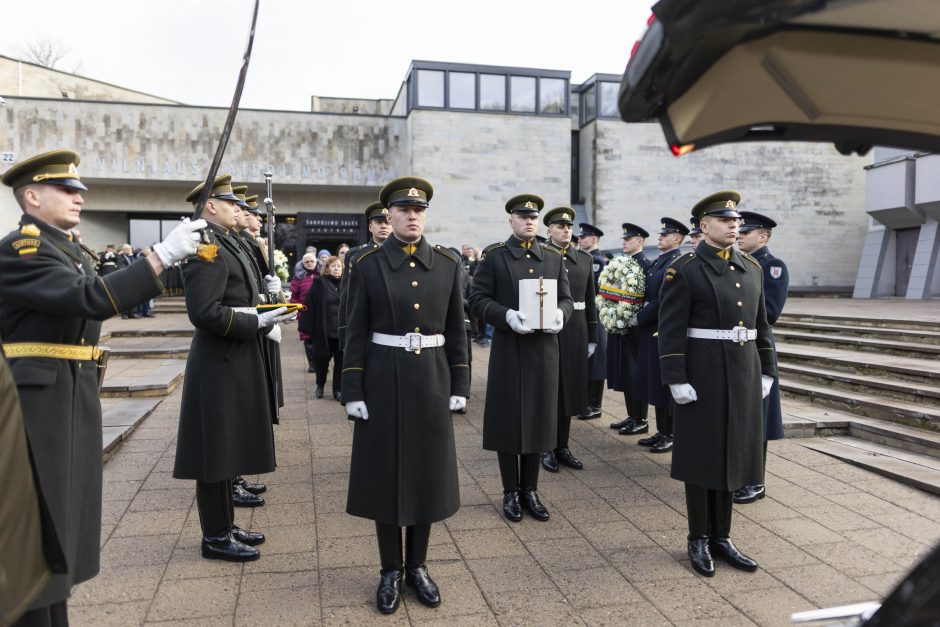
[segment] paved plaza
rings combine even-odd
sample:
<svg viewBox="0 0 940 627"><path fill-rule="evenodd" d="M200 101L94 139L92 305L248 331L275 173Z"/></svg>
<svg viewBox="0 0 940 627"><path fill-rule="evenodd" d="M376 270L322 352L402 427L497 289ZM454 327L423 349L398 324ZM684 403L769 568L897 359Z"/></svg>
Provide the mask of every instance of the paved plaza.
<svg viewBox="0 0 940 627"><path fill-rule="evenodd" d="M586 463L583 471L542 472L539 491L552 519L542 524L527 516L516 525L501 517L501 487L495 454L481 449L487 351L474 345L473 384L467 415L455 415L462 507L455 516L433 527L428 569L441 588L443 603L435 610L420 605L409 589L396 615L380 616L373 605L379 565L372 522L345 515L347 476L353 427L336 401L316 399L295 328L288 326L282 350L286 403L276 433L278 470L258 478L268 484L264 508L236 510L236 524L267 534L260 561L242 565L201 559L193 482L172 479L181 388L177 388L115 451L105 466L101 575L75 589L69 609L73 625L362 625L366 624L551 625L787 624L792 611L879 599L940 537L940 498L807 449L795 438L770 443L767 481L768 499L735 508L732 539L762 567L754 574L738 572L719 561L714 579L694 575L685 553L686 526L683 485L669 478L670 455L653 455L607 427L624 416L620 393L606 393L603 418L572 425L572 450ZM189 326L184 314L163 314L150 323L172 329Z"/></svg>

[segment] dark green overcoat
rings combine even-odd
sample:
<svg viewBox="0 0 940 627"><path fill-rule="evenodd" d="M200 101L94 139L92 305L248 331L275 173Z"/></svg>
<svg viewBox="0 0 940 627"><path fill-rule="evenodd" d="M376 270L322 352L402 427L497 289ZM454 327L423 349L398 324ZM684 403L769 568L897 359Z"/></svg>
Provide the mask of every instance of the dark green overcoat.
<svg viewBox="0 0 940 627"><path fill-rule="evenodd" d="M348 250L344 262L344 267L339 289L340 300L338 314L338 339L340 350L345 346L345 336L347 327L348 293L349 278L352 272L353 263L356 257L368 250L378 248L379 244L372 240L369 242L359 245Z"/></svg>
<svg viewBox="0 0 940 627"><path fill-rule="evenodd" d="M470 299L473 315L494 326L494 332L489 362L484 418L483 449L517 454L544 452L554 449L557 443L559 352L557 335L538 331L525 335L513 332L505 318L507 310L519 308L519 280L542 277L557 280L558 306L567 322L572 318L573 303L561 255L556 249L535 242L530 250L523 248L519 240L512 236L506 241L489 246L485 251L473 280Z"/></svg>
<svg viewBox="0 0 940 627"><path fill-rule="evenodd" d="M47 545L56 544L62 549L64 563L31 607L45 606L68 598L72 585L93 578L99 570L102 474L102 420L96 362L36 357L9 359L20 397L25 428L41 498L46 505ZM24 214L20 227L0 241L0 335L4 343L33 342L78 345L97 345L102 321L160 294L162 284L145 258L103 277L96 274L94 253L71 241L65 233Z"/></svg>
<svg viewBox="0 0 940 627"><path fill-rule="evenodd" d="M219 482L241 474L249 475L273 471L275 466L273 435L268 387L258 384L265 376L261 345L264 331L257 328L257 318L254 314L235 312L235 307L253 307L258 303L260 290L250 261L241 247L227 230L210 222L206 232L219 249L214 260L191 259L182 268L188 316L195 330L187 361L183 387L175 464L173 476L179 479L193 479L205 482Z"/></svg>
<svg viewBox="0 0 940 627"><path fill-rule="evenodd" d="M594 274L592 270L593 256L574 246L569 246L564 254L564 265L573 302L584 304L575 309L558 336L560 371L558 416L571 416L579 414L588 406L588 366L587 343L598 341L598 317L595 296ZM545 245L561 252L561 250L550 241Z"/></svg>
<svg viewBox="0 0 940 627"><path fill-rule="evenodd" d="M391 235L384 243L357 256L349 276L346 342L342 383L344 401L365 401L370 419L355 423L347 505L348 514L399 526L433 523L453 515L459 507L459 490L453 428L449 405L450 395L468 397L469 381L460 262L448 249L421 240L413 256L405 252L401 241ZM371 342L373 332L400 336L407 333L442 334L446 341L443 347L425 348L418 353Z"/></svg>
<svg viewBox="0 0 940 627"><path fill-rule="evenodd" d="M764 433L761 393L761 374L775 376L776 364L771 331L765 313L762 269L752 257L733 249L728 261L719 257L716 249L703 240L694 252L680 256L666 271L660 295L659 328L659 349L663 384L688 383L696 390L698 400L684 405L675 404L674 425L675 444L672 456L671 476L681 481L711 489L733 491L741 486L761 483ZM756 341L737 342L711 339L695 339L687 337L688 328L731 330L735 325L757 330Z"/></svg>

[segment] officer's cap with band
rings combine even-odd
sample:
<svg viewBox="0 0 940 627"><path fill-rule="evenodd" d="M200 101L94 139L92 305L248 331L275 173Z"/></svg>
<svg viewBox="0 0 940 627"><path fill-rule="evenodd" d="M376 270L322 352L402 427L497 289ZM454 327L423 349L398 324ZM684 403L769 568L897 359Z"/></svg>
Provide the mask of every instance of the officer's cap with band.
<svg viewBox="0 0 940 627"><path fill-rule="evenodd" d="M367 221L376 220L384 222L387 221L389 212L382 202L376 201L369 205L364 211Z"/></svg>
<svg viewBox="0 0 940 627"><path fill-rule="evenodd" d="M81 182L77 169L81 157L76 152L68 150L57 150L32 157L14 165L5 172L0 179L2 183L14 189L31 184L45 184L65 186L81 190L87 190L86 186Z"/></svg>
<svg viewBox="0 0 940 627"><path fill-rule="evenodd" d="M258 202L258 195L245 196L245 201L248 206L248 210L252 213L260 215L261 213Z"/></svg>
<svg viewBox="0 0 940 627"><path fill-rule="evenodd" d="M248 189L248 185L240 185L236 186L233 186L233 193L238 199L235 204L244 209L250 209L250 205L246 202L246 196Z"/></svg>
<svg viewBox="0 0 940 627"><path fill-rule="evenodd" d="M506 202L505 207L506 212L511 214L516 213L522 215L533 216L537 216L544 206L544 200L539 196L532 194L521 194L512 197Z"/></svg>
<svg viewBox="0 0 940 627"><path fill-rule="evenodd" d="M628 239L635 236L639 236L645 239L649 237L649 233L641 227L631 223L622 223L623 235L623 239Z"/></svg>
<svg viewBox="0 0 940 627"><path fill-rule="evenodd" d="M216 199L225 200L237 203L240 199L234 194L231 182L231 175L226 174L218 176L213 182L208 199ZM186 195L186 202L196 203L206 183L201 183Z"/></svg>
<svg viewBox="0 0 940 627"><path fill-rule="evenodd" d="M574 209L566 206L562 206L551 209L547 212L543 218L543 222L546 226L550 226L552 224L561 224L572 225L575 214Z"/></svg>
<svg viewBox="0 0 940 627"><path fill-rule="evenodd" d="M673 233L678 233L684 236L689 235L689 228L679 221L668 217L661 217L661 228L658 234L663 235Z"/></svg>
<svg viewBox="0 0 940 627"><path fill-rule="evenodd" d="M433 195L433 188L430 182L422 178L411 176L406 176L391 181L384 186L380 192L380 202L382 206L390 208L395 205L409 205L427 208Z"/></svg>
<svg viewBox="0 0 940 627"><path fill-rule="evenodd" d="M702 233L700 226L700 222L694 215L690 219L690 223L692 227L690 231L689 230L689 235L692 236L698 235Z"/></svg>
<svg viewBox="0 0 940 627"><path fill-rule="evenodd" d="M731 190L724 190L709 195L699 201L692 209L692 215L699 220L707 216L718 217L722 217L739 218L740 216L736 209L741 200L741 195L737 191Z"/></svg>
<svg viewBox="0 0 940 627"><path fill-rule="evenodd" d="M593 225L586 223L580 223L579 225L581 237L588 236L592 236L601 237L604 235L603 231Z"/></svg>
<svg viewBox="0 0 940 627"><path fill-rule="evenodd" d="M777 226L776 222L770 218L759 213L743 211L741 214L742 222L739 228L739 233L747 232L752 230L761 229L771 230Z"/></svg>

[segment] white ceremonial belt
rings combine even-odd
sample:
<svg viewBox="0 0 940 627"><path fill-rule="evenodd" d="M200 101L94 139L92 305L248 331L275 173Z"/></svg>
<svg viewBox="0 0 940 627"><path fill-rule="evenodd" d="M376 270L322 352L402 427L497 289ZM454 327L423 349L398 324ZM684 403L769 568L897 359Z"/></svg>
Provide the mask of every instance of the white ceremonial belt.
<svg viewBox="0 0 940 627"><path fill-rule="evenodd" d="M748 328L741 326L736 326L729 330L719 329L708 329L688 328L687 337L698 339L704 339L725 340L737 342L751 341L756 340L757 334L757 330Z"/></svg>
<svg viewBox="0 0 940 627"><path fill-rule="evenodd" d="M419 333L410 333L400 336L374 332L371 339L373 343L385 346L403 348L409 352L414 352L426 348L439 347L445 345L445 338L442 334L428 335L423 335Z"/></svg>
<svg viewBox="0 0 940 627"><path fill-rule="evenodd" d="M585 310L586 306L586 302L582 301L574 301L573 306L574 310Z"/></svg>

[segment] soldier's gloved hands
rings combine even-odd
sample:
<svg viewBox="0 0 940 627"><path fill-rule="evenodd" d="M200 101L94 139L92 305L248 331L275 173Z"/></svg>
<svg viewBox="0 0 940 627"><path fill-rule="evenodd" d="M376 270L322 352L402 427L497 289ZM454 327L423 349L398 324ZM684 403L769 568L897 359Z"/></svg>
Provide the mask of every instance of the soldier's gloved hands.
<svg viewBox="0 0 940 627"><path fill-rule="evenodd" d="M525 314L515 310L510 309L506 313L505 319L513 331L520 334L525 334L532 333L534 329L525 326L524 322L526 318Z"/></svg>
<svg viewBox="0 0 940 627"><path fill-rule="evenodd" d="M589 358L593 355L596 350L597 344L593 342L589 342L587 348L587 353Z"/></svg>
<svg viewBox="0 0 940 627"><path fill-rule="evenodd" d="M450 411L457 411L462 410L466 408L467 398L460 396L451 396L450 398L449 405Z"/></svg>
<svg viewBox="0 0 940 627"><path fill-rule="evenodd" d="M282 286L281 282L279 278L271 275L265 275L264 280L265 288L267 293L279 293Z"/></svg>
<svg viewBox="0 0 940 627"><path fill-rule="evenodd" d="M191 221L185 217L179 225L172 230L162 242L154 244L153 250L160 260L162 265L167 268L175 263L195 254L200 240L199 229L204 229L207 225L206 221L202 219Z"/></svg>
<svg viewBox="0 0 940 627"><path fill-rule="evenodd" d="M271 340L277 343L280 343L282 338L282 332L280 327L277 323L271 327L271 329L266 337Z"/></svg>
<svg viewBox="0 0 940 627"><path fill-rule="evenodd" d="M564 312L560 309L556 311L556 316L553 325L545 329L545 332L553 334L559 333L562 329L564 325Z"/></svg>
<svg viewBox="0 0 940 627"><path fill-rule="evenodd" d="M769 376L765 375L761 375L761 379L762 399L767 397L771 391L773 383L773 378Z"/></svg>
<svg viewBox="0 0 940 627"><path fill-rule="evenodd" d="M683 405L697 400L697 393L691 385L687 383L683 383L679 384L670 384L669 387L672 397L677 404Z"/></svg>
<svg viewBox="0 0 940 627"><path fill-rule="evenodd" d="M354 401L352 402L348 402L345 407L348 417L353 420L360 419L365 421L369 419L369 414L366 405L364 401Z"/></svg>
<svg viewBox="0 0 940 627"><path fill-rule="evenodd" d="M286 322L293 319L295 317L296 313L285 313L288 311L286 307L280 307L273 310L258 314L258 329L275 325L282 322Z"/></svg>
<svg viewBox="0 0 940 627"><path fill-rule="evenodd" d="M638 321L636 317L636 315L629 320L627 324L628 328L631 327L635 327L638 325Z"/></svg>

